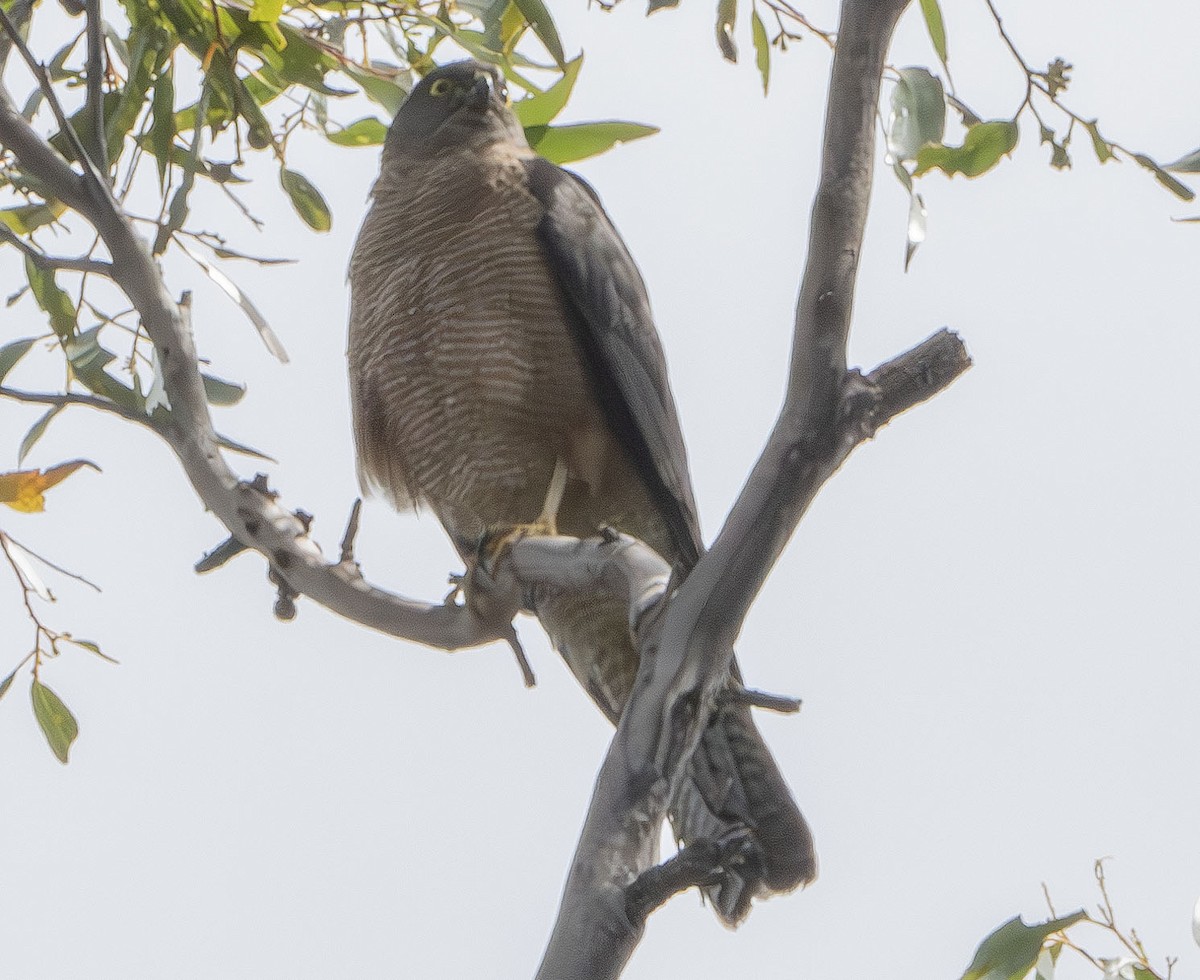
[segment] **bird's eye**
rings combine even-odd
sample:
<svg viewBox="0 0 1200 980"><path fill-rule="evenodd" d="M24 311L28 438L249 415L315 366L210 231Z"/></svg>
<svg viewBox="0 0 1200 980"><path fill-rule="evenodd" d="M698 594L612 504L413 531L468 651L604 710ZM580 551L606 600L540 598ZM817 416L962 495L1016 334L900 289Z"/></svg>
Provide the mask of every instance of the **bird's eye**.
<svg viewBox="0 0 1200 980"><path fill-rule="evenodd" d="M439 78L432 83L429 90L430 94L435 97L440 97L449 93L454 84L448 79L444 78Z"/></svg>

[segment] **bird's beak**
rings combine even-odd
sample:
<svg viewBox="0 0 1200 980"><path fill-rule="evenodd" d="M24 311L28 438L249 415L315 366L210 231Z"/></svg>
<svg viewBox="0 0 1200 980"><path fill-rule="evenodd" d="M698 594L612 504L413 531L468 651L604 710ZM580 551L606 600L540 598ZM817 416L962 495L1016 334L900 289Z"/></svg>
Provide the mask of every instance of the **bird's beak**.
<svg viewBox="0 0 1200 980"><path fill-rule="evenodd" d="M505 85L489 72L481 71L475 74L473 84L465 100L465 104L471 108L480 111L486 108L493 100L493 95L499 104L507 104Z"/></svg>

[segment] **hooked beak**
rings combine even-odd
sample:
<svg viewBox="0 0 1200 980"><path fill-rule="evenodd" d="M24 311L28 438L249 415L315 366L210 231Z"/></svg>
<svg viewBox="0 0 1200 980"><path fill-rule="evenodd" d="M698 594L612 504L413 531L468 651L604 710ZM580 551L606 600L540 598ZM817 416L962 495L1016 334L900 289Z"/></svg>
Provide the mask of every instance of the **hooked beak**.
<svg viewBox="0 0 1200 980"><path fill-rule="evenodd" d="M475 75L473 84L464 101L465 105L480 112L485 109L492 103L494 98L497 104L502 105L507 104L507 91L503 79L486 71L479 71Z"/></svg>

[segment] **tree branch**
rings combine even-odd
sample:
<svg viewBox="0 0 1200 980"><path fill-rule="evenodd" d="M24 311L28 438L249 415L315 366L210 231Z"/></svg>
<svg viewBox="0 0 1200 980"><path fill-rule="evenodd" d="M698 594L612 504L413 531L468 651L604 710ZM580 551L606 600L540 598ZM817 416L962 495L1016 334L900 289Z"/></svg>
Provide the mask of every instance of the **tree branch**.
<svg viewBox="0 0 1200 980"><path fill-rule="evenodd" d="M666 806L703 732L717 694L727 680L733 645L751 603L816 493L856 446L896 415L949 385L970 363L959 338L945 330L866 377L846 369L846 347L874 162L874 122L890 35L908 0L844 0L828 99L821 179L811 217L809 251L796 312L792 360L786 399L771 436L713 546L679 588L647 621L636 637L642 655L637 680L600 773L551 936L538 973L539 980L600 980L618 977L641 936L642 924L615 896L636 891L652 861Z"/></svg>
<svg viewBox="0 0 1200 980"><path fill-rule="evenodd" d="M71 258L51 256L40 251L29 242L19 236L6 225L0 224L0 238L8 242L28 256L39 268L95 274L111 278L113 269L109 263L84 257L78 258Z"/></svg>
<svg viewBox="0 0 1200 980"><path fill-rule="evenodd" d="M507 639L511 627L484 621L465 607L411 601L370 585L356 572L326 561L300 521L268 495L241 481L223 459L205 399L194 343L182 308L173 301L147 244L140 236L81 147L76 148L86 173L76 172L20 115L6 89L0 86L0 141L16 158L23 170L39 179L52 194L87 220L99 232L112 260L112 277L131 300L158 355L171 411L167 420L154 428L178 457L197 495L238 541L263 554L294 591L309 596L344 617L381 632L449 651ZM65 132L73 136L54 91L1 7L0 25L31 66ZM48 396L11 392L12 397L52 404L85 403L112 412L108 403L93 404L83 395Z"/></svg>
<svg viewBox="0 0 1200 980"><path fill-rule="evenodd" d="M86 108L92 122L94 136L93 159L98 169L103 173L108 173L107 137L103 95L104 65L104 45L103 24L100 8L100 0L86 0L87 61L85 74L86 84Z"/></svg>

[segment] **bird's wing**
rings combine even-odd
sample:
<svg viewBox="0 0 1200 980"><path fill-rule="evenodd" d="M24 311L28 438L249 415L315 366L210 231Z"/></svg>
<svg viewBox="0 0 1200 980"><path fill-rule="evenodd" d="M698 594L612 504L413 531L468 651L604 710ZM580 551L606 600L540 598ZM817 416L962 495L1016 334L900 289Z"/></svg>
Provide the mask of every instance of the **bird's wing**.
<svg viewBox="0 0 1200 980"><path fill-rule="evenodd" d="M644 282L624 243L589 185L577 176L539 157L527 160L528 187L545 209L537 230L551 270L567 300L572 327L608 423L626 450L665 520L678 549L678 559L690 570L700 555L702 543L682 433L668 381L664 356L653 321Z"/></svg>

